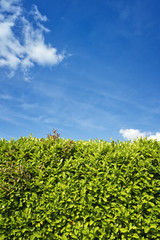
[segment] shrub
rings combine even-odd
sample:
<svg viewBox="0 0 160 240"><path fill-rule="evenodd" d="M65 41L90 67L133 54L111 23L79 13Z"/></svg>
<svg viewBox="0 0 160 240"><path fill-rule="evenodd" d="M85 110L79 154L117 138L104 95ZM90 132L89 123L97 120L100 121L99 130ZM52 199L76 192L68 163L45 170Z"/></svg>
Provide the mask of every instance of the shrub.
<svg viewBox="0 0 160 240"><path fill-rule="evenodd" d="M73 239L112 240L156 239L160 239L160 156L160 144L155 140L140 139L133 142L114 142L110 143L102 140L76 141L61 139L53 130L53 136L50 135L47 139L38 139L31 136L9 141L2 139L0 145L0 240L21 239L60 239L64 240Z"/></svg>

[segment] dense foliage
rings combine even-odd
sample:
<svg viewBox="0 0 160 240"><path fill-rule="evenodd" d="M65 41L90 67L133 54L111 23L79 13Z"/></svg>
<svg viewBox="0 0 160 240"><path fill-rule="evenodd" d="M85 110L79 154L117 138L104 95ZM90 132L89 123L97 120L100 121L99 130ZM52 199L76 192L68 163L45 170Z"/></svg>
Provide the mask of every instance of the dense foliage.
<svg viewBox="0 0 160 240"><path fill-rule="evenodd" d="M47 139L38 139L31 136L9 141L4 139L0 140L0 240L35 239L39 239L68 240L72 239L85 240L132 240L137 239L160 240L160 143L155 140L140 139L133 142L107 142L102 140L78 141L74 141L63 139L49 135Z"/></svg>

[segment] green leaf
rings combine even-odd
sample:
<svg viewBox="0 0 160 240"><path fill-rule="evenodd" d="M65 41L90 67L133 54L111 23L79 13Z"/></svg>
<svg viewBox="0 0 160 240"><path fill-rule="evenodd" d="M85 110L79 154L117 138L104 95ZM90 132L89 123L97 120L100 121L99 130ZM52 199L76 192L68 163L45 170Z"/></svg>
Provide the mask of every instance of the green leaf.
<svg viewBox="0 0 160 240"><path fill-rule="evenodd" d="M135 233L133 235L133 239L140 239L139 235Z"/></svg>
<svg viewBox="0 0 160 240"><path fill-rule="evenodd" d="M63 235L61 239L64 240L68 240L67 236Z"/></svg>
<svg viewBox="0 0 160 240"><path fill-rule="evenodd" d="M73 239L77 239L77 236L71 233L70 235Z"/></svg>
<svg viewBox="0 0 160 240"><path fill-rule="evenodd" d="M145 227L144 232L147 233L150 231L150 227Z"/></svg>
<svg viewBox="0 0 160 240"><path fill-rule="evenodd" d="M87 228L83 230L82 231L82 232L84 235L88 235L89 233L89 229Z"/></svg>
<svg viewBox="0 0 160 240"><path fill-rule="evenodd" d="M3 239L7 238L4 234L0 236L0 240L5 240Z"/></svg>
<svg viewBox="0 0 160 240"><path fill-rule="evenodd" d="M35 237L40 238L41 237L41 233L39 232L35 232L33 233Z"/></svg>
<svg viewBox="0 0 160 240"><path fill-rule="evenodd" d="M37 195L34 191L32 194L32 199L36 199L35 200L37 199Z"/></svg>
<svg viewBox="0 0 160 240"><path fill-rule="evenodd" d="M126 228L122 228L119 230L123 233L125 233L129 230Z"/></svg>
<svg viewBox="0 0 160 240"><path fill-rule="evenodd" d="M157 229L157 224L151 224L150 227L152 229Z"/></svg>
<svg viewBox="0 0 160 240"><path fill-rule="evenodd" d="M2 214L0 214L0 225L3 225L4 224L4 220L2 216Z"/></svg>

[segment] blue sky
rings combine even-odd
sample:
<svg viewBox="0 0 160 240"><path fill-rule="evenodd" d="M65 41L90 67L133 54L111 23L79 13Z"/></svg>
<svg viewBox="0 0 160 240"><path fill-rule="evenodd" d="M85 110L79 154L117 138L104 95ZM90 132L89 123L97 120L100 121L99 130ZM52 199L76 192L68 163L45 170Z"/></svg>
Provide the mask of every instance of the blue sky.
<svg viewBox="0 0 160 240"><path fill-rule="evenodd" d="M96 138L110 141L111 136L114 140L126 140L141 136L160 140L160 128L159 124L160 114L160 25L160 0L136 0L132 1L124 0L44 0L0 0L0 133L0 137L8 140L13 137L17 139L22 136L29 136L30 132L35 137L46 137L55 127L62 137L77 140L82 139L87 140Z"/></svg>

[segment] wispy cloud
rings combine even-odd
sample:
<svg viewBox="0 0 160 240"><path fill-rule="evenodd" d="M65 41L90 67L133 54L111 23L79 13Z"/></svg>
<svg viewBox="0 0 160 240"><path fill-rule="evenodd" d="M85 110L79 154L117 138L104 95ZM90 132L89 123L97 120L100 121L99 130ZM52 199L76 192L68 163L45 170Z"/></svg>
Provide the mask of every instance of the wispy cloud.
<svg viewBox="0 0 160 240"><path fill-rule="evenodd" d="M37 6L33 4L32 10L26 14L21 5L21 0L0 0L0 67L8 67L11 71L12 75L18 67L25 73L26 73L28 69L32 67L36 64L43 66L52 66L57 64L61 62L65 57L64 53L57 53L57 49L46 43L44 37L44 33L50 31L41 23L47 21L47 17L40 13Z"/></svg>
<svg viewBox="0 0 160 240"><path fill-rule="evenodd" d="M136 129L120 129L119 133L120 131L120 133L123 137L124 138L128 140L133 140L140 137L144 138L147 137L149 139L158 139L156 140L160 141L160 132L158 132L154 134L153 134L150 132L141 132L140 130Z"/></svg>
<svg viewBox="0 0 160 240"><path fill-rule="evenodd" d="M97 122L92 119L88 119L82 118L84 119L74 119L74 122L79 128L84 129L97 131L98 130L102 131L107 129L104 127L104 126L96 124L96 123Z"/></svg>
<svg viewBox="0 0 160 240"><path fill-rule="evenodd" d="M4 93L0 93L0 99L3 100L12 100L13 97L11 95Z"/></svg>
<svg viewBox="0 0 160 240"><path fill-rule="evenodd" d="M119 0L116 0L112 1L108 1L107 4L109 6L116 11L117 15L118 13L119 20L127 24L128 22L130 25L130 31L126 31L124 26L118 30L118 33L123 36L126 37L136 36L140 36L145 33L148 35L152 30L154 24L153 20L152 11L150 11L151 2L149 1L140 1L136 0L132 2L128 1Z"/></svg>
<svg viewBox="0 0 160 240"><path fill-rule="evenodd" d="M0 120L12 123L13 124L18 125L18 122L14 116L14 112L10 109L9 108L4 106L0 104Z"/></svg>
<svg viewBox="0 0 160 240"><path fill-rule="evenodd" d="M25 103L25 102L21 104L21 108L24 110L32 110L33 109L34 110L38 108L37 104L33 103Z"/></svg>

